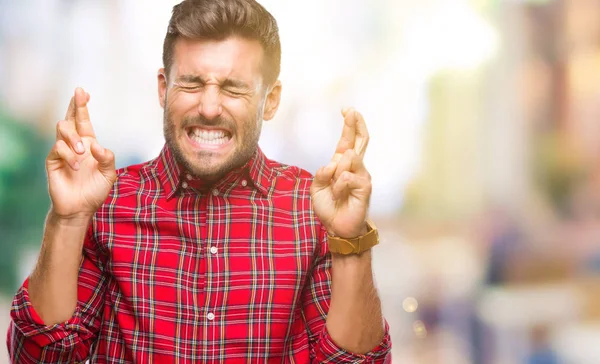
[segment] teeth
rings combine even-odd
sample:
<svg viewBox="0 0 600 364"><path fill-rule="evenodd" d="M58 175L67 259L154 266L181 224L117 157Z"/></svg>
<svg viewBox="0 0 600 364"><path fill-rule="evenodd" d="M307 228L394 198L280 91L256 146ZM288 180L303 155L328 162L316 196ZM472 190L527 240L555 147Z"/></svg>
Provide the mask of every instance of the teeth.
<svg viewBox="0 0 600 364"><path fill-rule="evenodd" d="M190 135L191 138L200 144L217 145L226 143L230 139L226 135L224 131L212 131L202 130L198 128L195 128Z"/></svg>
<svg viewBox="0 0 600 364"><path fill-rule="evenodd" d="M216 140L220 139L225 138L225 132L220 130L217 131L211 130L212 131L202 130L198 128L194 128L192 132L192 133L194 137L202 139L206 141Z"/></svg>
<svg viewBox="0 0 600 364"><path fill-rule="evenodd" d="M209 140L198 137L194 135L193 137L192 135L192 139L201 144L214 145L218 145L226 143L229 140L226 137L217 139Z"/></svg>
<svg viewBox="0 0 600 364"><path fill-rule="evenodd" d="M190 137L197 142L201 144L213 145L217 145L226 143L230 138L224 131L218 130L213 130L209 131L198 128L193 128L190 134Z"/></svg>

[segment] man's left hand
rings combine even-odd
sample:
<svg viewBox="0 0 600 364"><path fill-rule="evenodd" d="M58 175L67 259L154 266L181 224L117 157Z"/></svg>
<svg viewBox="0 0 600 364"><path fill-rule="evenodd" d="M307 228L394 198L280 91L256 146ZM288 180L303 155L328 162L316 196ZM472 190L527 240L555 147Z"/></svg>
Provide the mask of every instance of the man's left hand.
<svg viewBox="0 0 600 364"><path fill-rule="evenodd" d="M369 141L369 137L366 125L362 115L353 109L343 109L342 113L344 120L344 125L341 137L331 162L326 166L319 169L315 175L311 190L313 209L330 234L345 238L354 238L366 233L366 219L372 187L371 182L371 177L363 162L363 158Z"/></svg>

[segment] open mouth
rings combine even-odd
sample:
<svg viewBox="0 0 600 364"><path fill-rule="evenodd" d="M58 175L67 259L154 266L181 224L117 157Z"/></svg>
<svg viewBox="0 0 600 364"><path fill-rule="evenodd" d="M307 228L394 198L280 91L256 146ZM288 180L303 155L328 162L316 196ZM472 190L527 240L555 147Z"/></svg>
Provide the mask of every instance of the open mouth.
<svg viewBox="0 0 600 364"><path fill-rule="evenodd" d="M230 132L222 129L206 129L198 127L191 127L187 129L187 134L190 139L194 142L198 144L205 145L217 146L227 144L231 140L232 136Z"/></svg>

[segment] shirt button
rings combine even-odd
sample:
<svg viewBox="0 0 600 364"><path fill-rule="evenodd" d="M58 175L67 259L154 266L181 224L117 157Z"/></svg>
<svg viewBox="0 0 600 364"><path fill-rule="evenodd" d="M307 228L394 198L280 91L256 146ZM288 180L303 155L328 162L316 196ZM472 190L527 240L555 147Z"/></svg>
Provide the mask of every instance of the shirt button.
<svg viewBox="0 0 600 364"><path fill-rule="evenodd" d="M212 192L213 196L218 196L219 192L217 189L213 189Z"/></svg>
<svg viewBox="0 0 600 364"><path fill-rule="evenodd" d="M212 312L210 313L208 313L206 317L207 319L211 321L214 320L215 316Z"/></svg>
<svg viewBox="0 0 600 364"><path fill-rule="evenodd" d="M210 251L212 254L216 254L218 252L218 248L214 246L213 245L210 249Z"/></svg>
<svg viewBox="0 0 600 364"><path fill-rule="evenodd" d="M184 188L184 189L188 187L187 181L186 183L185 180L182 184L182 188Z"/></svg>
<svg viewBox="0 0 600 364"><path fill-rule="evenodd" d="M189 174L187 174L186 177L187 180L192 180L193 177Z"/></svg>
<svg viewBox="0 0 600 364"><path fill-rule="evenodd" d="M245 179L241 181L242 186L246 187L247 186L247 182Z"/></svg>

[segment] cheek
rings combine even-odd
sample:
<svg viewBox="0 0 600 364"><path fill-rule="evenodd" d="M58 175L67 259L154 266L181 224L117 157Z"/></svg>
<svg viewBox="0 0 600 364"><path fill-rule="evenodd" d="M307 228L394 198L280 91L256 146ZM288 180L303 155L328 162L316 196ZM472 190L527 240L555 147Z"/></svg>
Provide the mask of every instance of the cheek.
<svg viewBox="0 0 600 364"><path fill-rule="evenodd" d="M249 106L247 102L241 99L232 98L226 97L221 97L221 105L223 109L232 114L237 116L245 111Z"/></svg>
<svg viewBox="0 0 600 364"><path fill-rule="evenodd" d="M248 120L249 118L254 119L257 114L260 100L249 99L243 99L223 98L221 105L223 106L224 112L229 114L236 120Z"/></svg>
<svg viewBox="0 0 600 364"><path fill-rule="evenodd" d="M167 99L168 103L168 107L172 115L177 116L188 114L192 110L197 107L197 95L190 93L174 93L169 95Z"/></svg>

